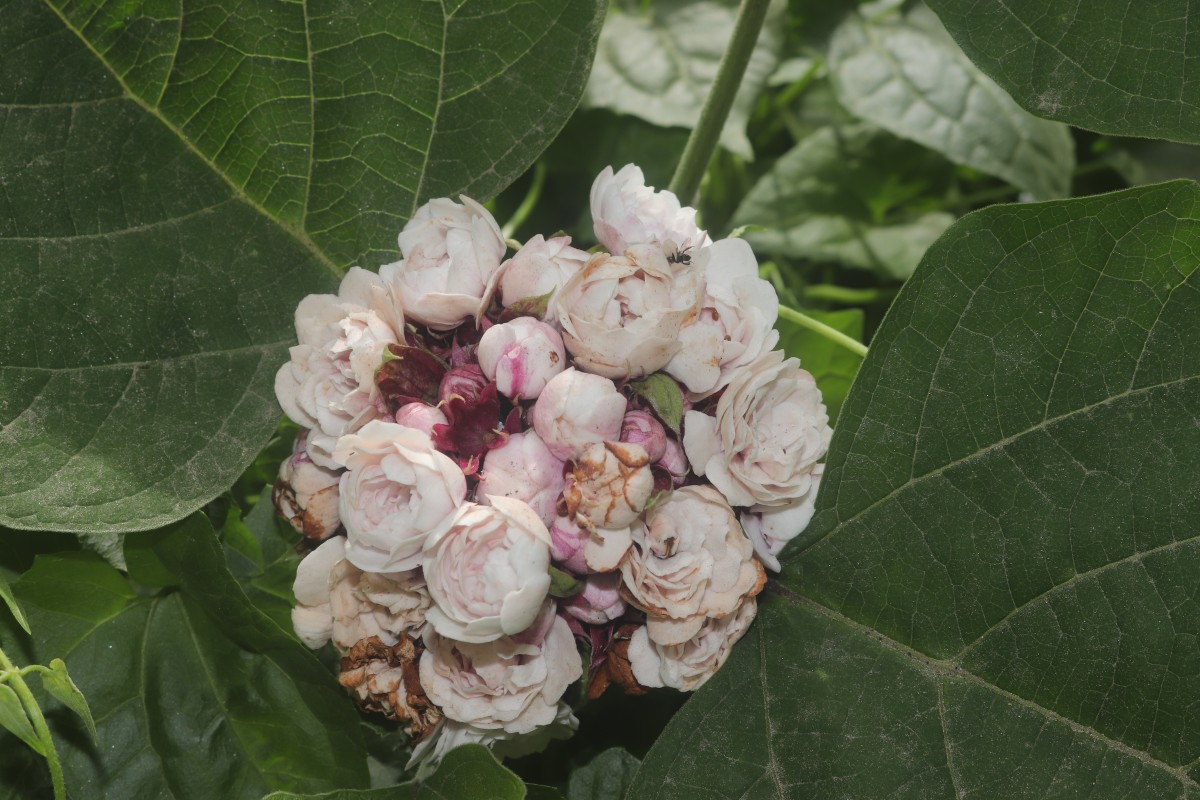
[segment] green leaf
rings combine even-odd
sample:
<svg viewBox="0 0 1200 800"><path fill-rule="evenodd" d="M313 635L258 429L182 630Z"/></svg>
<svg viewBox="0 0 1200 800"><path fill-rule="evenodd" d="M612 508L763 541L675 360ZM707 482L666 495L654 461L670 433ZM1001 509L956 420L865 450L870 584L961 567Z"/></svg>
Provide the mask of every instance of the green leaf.
<svg viewBox="0 0 1200 800"><path fill-rule="evenodd" d="M523 800L526 795L526 789L522 781L514 774L502 766L488 748L478 744L467 744L451 750L445 757L435 773L417 787L412 800L463 800L486 797L490 800Z"/></svg>
<svg viewBox="0 0 1200 800"><path fill-rule="evenodd" d="M66 706L84 721L93 742L98 743L98 737L94 720L86 699L69 675L66 665L61 659L55 658L50 663L48 669L37 671L46 691Z"/></svg>
<svg viewBox="0 0 1200 800"><path fill-rule="evenodd" d="M643 379L629 382L634 391L648 402L659 417L674 433L679 434L683 411L683 397L682 390L677 382L669 376L661 372L652 374Z"/></svg>
<svg viewBox="0 0 1200 800"><path fill-rule="evenodd" d="M953 222L954 216L938 210L920 211L921 203L912 199L944 191L950 176L950 166L938 155L868 125L841 128L825 127L808 136L776 162L743 199L733 218L732 225L762 225L767 230L747 231L745 238L759 252L823 261L836 261L851 267L870 269L891 279L905 279L912 273L928 246Z"/></svg>
<svg viewBox="0 0 1200 800"><path fill-rule="evenodd" d="M94 749L60 743L69 788L87 786L88 797L141 798L258 798L275 788L311 792L366 785L367 777L357 713L336 682L312 654L251 606L223 565L216 538L203 518L195 517L163 533L154 547L164 564L182 574L180 591L139 598L120 574L92 555L41 557L14 587L40 636L35 645L39 658L62 656L95 714L99 745Z"/></svg>
<svg viewBox="0 0 1200 800"><path fill-rule="evenodd" d="M615 747L605 750L593 758L587 765L572 771L569 783L567 800L622 800L636 773L640 764L638 759L621 748Z"/></svg>
<svg viewBox="0 0 1200 800"><path fill-rule="evenodd" d="M602 32L594 67L583 98L584 107L604 108L643 119L658 126L692 128L696 124L734 26L738 4L732 0L656 0L651 4L634 0L617 0L612 6ZM777 4L763 29L722 133L721 144L728 150L748 160L755 156L744 131L758 94L776 67L783 38L779 19L782 7Z"/></svg>
<svg viewBox="0 0 1200 800"><path fill-rule="evenodd" d="M295 546L301 537L289 525L278 518L268 492L264 492L263 498L243 520L238 510L232 508L222 531L226 555L231 572L253 604L287 632L292 632L291 611L295 604L292 588L301 558ZM233 539L240 541L240 546L249 549L250 557L233 546Z"/></svg>
<svg viewBox="0 0 1200 800"><path fill-rule="evenodd" d="M447 4L407 0L346 8L327 0L304 3L136 3L102 0L82 4L0 0L0 176L0 257L6 288L0 303L0 449L0 524L18 528L112 533L151 529L181 518L231 485L267 441L278 417L272 378L294 338L291 315L301 296L334 288L342 269L355 262L369 269L396 258L396 235L415 208L432 197L463 193L484 200L520 175L564 124L582 92L604 9L599 0L461 0Z"/></svg>
<svg viewBox="0 0 1200 800"><path fill-rule="evenodd" d="M549 569L551 584L548 591L550 596L558 598L567 598L579 593L584 587L583 583L571 574L550 565Z"/></svg>
<svg viewBox="0 0 1200 800"><path fill-rule="evenodd" d="M872 23L852 14L836 31L829 50L830 72L841 102L858 117L944 154L950 160L1006 180L1040 200L1068 194L1074 161L1074 143L1066 126L1036 118L1023 110L999 87L976 68L944 32L923 30L908 19Z"/></svg>
<svg viewBox="0 0 1200 800"><path fill-rule="evenodd" d="M46 751L42 741L35 731L24 707L15 691L6 684L0 682L0 727L14 734L32 748L37 753L44 755Z"/></svg>
<svg viewBox="0 0 1200 800"><path fill-rule="evenodd" d="M1037 115L1106 133L1200 143L1200 86L1191 75L1194 42L1191 15L1196 11L1190 0L1157 0L1151 3L1122 0L1088 3L1063 0L927 0L968 56L1022 105Z"/></svg>
<svg viewBox="0 0 1200 800"><path fill-rule="evenodd" d="M779 347L788 355L799 358L803 367L815 377L829 414L831 424L835 423L842 405L863 360L859 355L815 332L780 317L775 326L780 333ZM862 310L825 311L806 309L805 314L861 342L863 338L864 319Z"/></svg>
<svg viewBox="0 0 1200 800"><path fill-rule="evenodd" d="M19 605L13 595L7 580L4 575L0 572L0 599L2 599L16 621L27 634L31 633L28 623Z"/></svg>
<svg viewBox="0 0 1200 800"><path fill-rule="evenodd" d="M1200 794L1200 728L1187 710L1200 703L1200 600L1193 589L1200 570L1200 428L1195 421L1200 402L1200 186L1180 181L1084 199L989 208L961 220L936 244L898 297L876 336L835 431L813 523L785 553L781 583L761 601L759 620L722 670L681 710L645 760L629 796L692 799L745 796L828 798L1193 798Z"/></svg>

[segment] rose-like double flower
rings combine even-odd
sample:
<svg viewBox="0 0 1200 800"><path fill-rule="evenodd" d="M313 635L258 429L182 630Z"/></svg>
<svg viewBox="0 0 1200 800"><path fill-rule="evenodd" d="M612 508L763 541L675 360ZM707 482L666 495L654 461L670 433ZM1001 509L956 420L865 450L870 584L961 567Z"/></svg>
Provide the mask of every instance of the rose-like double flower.
<svg viewBox="0 0 1200 800"><path fill-rule="evenodd" d="M570 246L570 237L558 237L547 240L540 234L530 239L505 265L499 280L500 301L506 309L521 301L531 301L544 296L548 303L570 277L580 270L589 258L588 253Z"/></svg>
<svg viewBox="0 0 1200 800"><path fill-rule="evenodd" d="M388 344L402 341L404 320L397 294L380 276L353 266L341 282L338 295L308 295L299 305L294 316L299 343L290 349L290 359L276 373L275 388L277 398L289 418L310 430L307 449L314 462L326 468L337 468L330 455L337 438L386 413L373 379Z"/></svg>
<svg viewBox="0 0 1200 800"><path fill-rule="evenodd" d="M397 239L404 260L380 269L400 290L405 312L409 318L434 329L449 329L476 315L492 290L506 247L501 231L489 212L473 200L463 197L461 205L447 198L436 199L419 208Z"/></svg>
<svg viewBox="0 0 1200 800"><path fill-rule="evenodd" d="M614 174L612 167L606 167L594 181L590 194L590 203L596 237L610 252L620 254L633 245L653 243L668 246L672 252L700 247L708 243L707 235L695 225L696 210L690 207L682 207L675 194L666 190L657 192L646 185L642 169L630 163Z"/></svg>
<svg viewBox="0 0 1200 800"><path fill-rule="evenodd" d="M425 634L426 650L420 661L421 683L431 700L440 706L446 718L483 730L501 730L513 734L525 734L554 722L559 710L559 701L568 686L582 675L582 667L571 630L548 604L542 613L541 635L533 639L507 636L485 643L471 643L454 640L435 633Z"/></svg>
<svg viewBox="0 0 1200 800"><path fill-rule="evenodd" d="M708 477L734 506L783 505L810 492L817 464L827 451L832 432L820 392L811 374L801 369L799 359L785 357L781 351L772 351L737 373L717 403L715 418L693 410L684 414L684 448L696 474Z"/></svg>
<svg viewBox="0 0 1200 800"><path fill-rule="evenodd" d="M644 687L670 687L683 691L693 691L699 688L724 664L733 646L747 631L756 614L756 600L750 596L732 613L720 618L707 618L697 633L688 641L675 645L661 645L650 639L647 627L639 628L631 637L628 652L628 657L635 679Z"/></svg>
<svg viewBox="0 0 1200 800"><path fill-rule="evenodd" d="M815 501L824 464L817 464L811 474L812 481L806 494L784 505L776 506L755 505L740 515L742 525L753 545L757 556L767 568L777 572L782 568L777 556L786 545L806 528L811 520L815 509Z"/></svg>
<svg viewBox="0 0 1200 800"><path fill-rule="evenodd" d="M476 492L477 501L488 506L491 495L521 500L530 506L548 528L557 517L556 506L564 485L563 462L554 456L534 431L525 431L508 437L506 442L486 454Z"/></svg>
<svg viewBox="0 0 1200 800"><path fill-rule="evenodd" d="M623 590L627 601L647 612L649 637L661 645L680 645L697 634L708 617L723 617L733 612L745 597L759 593L765 581L765 571L753 557L753 549L731 508L716 490L708 486L687 486L675 491L648 512L644 523L632 526L633 546L620 565L624 583Z"/></svg>
<svg viewBox="0 0 1200 800"><path fill-rule="evenodd" d="M298 566L293 588L298 604L293 610L293 625L301 639L313 649L331 639L338 650L344 653L359 641L374 636L386 645L394 645L402 633L418 634L425 624L425 615L431 601L420 572L374 573L363 572L345 559L345 538L335 536L311 552Z"/></svg>
<svg viewBox="0 0 1200 800"><path fill-rule="evenodd" d="M539 396L530 414L534 429L552 453L563 460L576 460L590 444L618 440L627 403L610 379L568 368L551 379Z"/></svg>
<svg viewBox="0 0 1200 800"><path fill-rule="evenodd" d="M669 264L661 248L654 245L635 245L626 250L622 257L598 253L565 284L553 302L554 316L562 329L565 345L578 364L587 371L610 378L643 377L663 368L680 349L680 329L696 317L704 298L704 282L702 274L691 266Z"/></svg>
<svg viewBox="0 0 1200 800"><path fill-rule="evenodd" d="M654 482L646 450L639 445L621 442L606 442L589 445L576 464L564 493L567 509L586 527L613 529L626 528L636 520L653 492Z"/></svg>
<svg viewBox="0 0 1200 800"><path fill-rule="evenodd" d="M520 633L530 626L541 610L550 586L550 535L541 519L524 501L491 495L488 506L467 503L448 530L430 537L425 547L424 572L435 605L429 609L427 619L440 635L462 642L481 643Z"/></svg>
<svg viewBox="0 0 1200 800"><path fill-rule="evenodd" d="M361 569L374 572L396 572L421 565L421 551L427 537L441 533L449 528L466 496L466 482L462 470L448 457L435 449L428 435L419 430L392 423L372 421L355 434L341 437L334 450L334 461L348 468L340 483L340 513L347 532L346 558Z"/></svg>
<svg viewBox="0 0 1200 800"><path fill-rule="evenodd" d="M698 252L692 261L706 278L706 294L699 316L680 331L681 348L666 366L666 371L685 385L696 399L706 397L728 384L734 375L775 346L780 336L774 327L778 312L778 298L773 285L758 277L758 264L749 245L743 239L724 239Z"/></svg>

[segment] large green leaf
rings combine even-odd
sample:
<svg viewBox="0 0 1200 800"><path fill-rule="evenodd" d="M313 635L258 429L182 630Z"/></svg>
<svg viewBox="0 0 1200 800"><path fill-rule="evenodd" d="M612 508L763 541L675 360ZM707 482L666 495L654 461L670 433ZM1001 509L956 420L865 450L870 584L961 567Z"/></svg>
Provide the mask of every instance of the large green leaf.
<svg viewBox="0 0 1200 800"><path fill-rule="evenodd" d="M1039 115L1102 132L1200 143L1200 87L1191 71L1200 52L1195 26L1195 5L1189 0L1106 0L1102 2L1058 0L927 0L966 53L1026 108Z"/></svg>
<svg viewBox="0 0 1200 800"><path fill-rule="evenodd" d="M594 69L584 96L584 105L594 108L605 108L644 119L656 125L691 128L696 124L736 21L738 3L733 0L656 0L651 4L632 0L615 0L601 36ZM745 159L755 156L744 130L758 94L776 66L783 41L780 19L782 7L777 4L757 43L721 137L721 145Z"/></svg>
<svg viewBox="0 0 1200 800"><path fill-rule="evenodd" d="M1200 332L1200 186L1179 182L1084 199L987 209L961 220L931 250L876 334L835 433L814 522L785 555L781 584L763 600L757 625L717 676L684 707L645 761L630 796L672 798L778 797L835 798L1200 798L1200 729L1194 712L1200 705L1200 599L1195 590L1200 563Z"/></svg>
<svg viewBox="0 0 1200 800"><path fill-rule="evenodd" d="M830 73L842 104L859 117L940 152L953 161L1004 179L1041 200L1064 196L1069 192L1074 159L1073 140L1066 126L1036 118L1019 107L1002 89L977 69L943 31L925 29L906 18L873 23L853 14L834 32L829 55ZM927 20L937 26L936 17Z"/></svg>
<svg viewBox="0 0 1200 800"><path fill-rule="evenodd" d="M396 257L395 236L417 206L432 197L462 193L486 199L521 173L563 125L582 92L604 9L597 0L457 0L396 0L348 5L331 2L98 2L49 4L32 0L0 0L0 267L6 282L0 305L0 472L0 523L16 528L119 532L153 528L184 516L230 485L267 440L277 417L272 378L292 339L291 312L304 293L330 290L342 268L354 263L373 268Z"/></svg>
<svg viewBox="0 0 1200 800"><path fill-rule="evenodd" d="M766 230L751 230L745 237L760 252L825 261L836 261L852 267L871 269L890 279L907 279L928 247L953 222L953 215L933 209L913 213L915 197L945 189L949 176L949 164L934 153L871 126L855 125L844 128L824 127L810 135L781 157L747 194L734 214L733 225L765 226Z"/></svg>
<svg viewBox="0 0 1200 800"><path fill-rule="evenodd" d="M95 715L99 744L93 749L84 738L68 735L59 744L70 789L80 796L122 798L258 798L274 789L317 791L366 785L365 757L354 706L315 657L250 604L226 569L216 537L203 518L195 517L155 537L154 549L164 566L178 574L182 589L140 598L121 575L94 555L41 557L14 587L39 635L34 648L40 661L62 656Z"/></svg>

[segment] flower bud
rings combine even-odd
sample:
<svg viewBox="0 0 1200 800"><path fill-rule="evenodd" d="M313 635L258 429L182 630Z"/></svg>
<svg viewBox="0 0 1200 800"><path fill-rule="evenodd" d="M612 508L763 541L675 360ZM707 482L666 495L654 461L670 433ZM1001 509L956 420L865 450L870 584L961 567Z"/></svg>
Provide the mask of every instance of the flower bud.
<svg viewBox="0 0 1200 800"><path fill-rule="evenodd" d="M539 234L530 239L513 257L504 270L499 283L501 302L506 308L517 302L550 295L549 301L566 281L586 263L589 257L587 253L570 246L570 237L558 237L548 240Z"/></svg>
<svg viewBox="0 0 1200 800"><path fill-rule="evenodd" d="M458 395L465 399L468 404L474 404L478 399L483 389L489 382L477 364L465 364L448 371L441 381L439 388L439 402L444 403L453 395Z"/></svg>
<svg viewBox="0 0 1200 800"><path fill-rule="evenodd" d="M449 424L445 414L438 408L422 403L417 402L405 405L398 409L395 415L395 422L406 427L414 428L432 436L434 426L438 424Z"/></svg>
<svg viewBox="0 0 1200 800"><path fill-rule="evenodd" d="M572 517L558 516L550 527L552 560L577 575L586 574L589 570L585 557L584 549L589 537L588 531L578 525Z"/></svg>
<svg viewBox="0 0 1200 800"><path fill-rule="evenodd" d="M483 375L496 382L499 392L509 398L527 400L534 399L539 395L551 378L563 371L566 365L566 354L562 338L552 326L529 317L519 317L510 322L494 325L485 332L480 340L477 353Z"/></svg>
<svg viewBox="0 0 1200 800"><path fill-rule="evenodd" d="M690 466L683 447L677 440L668 437L665 442L664 454L654 465L660 467L670 474L672 482L677 489L686 481Z"/></svg>
<svg viewBox="0 0 1200 800"><path fill-rule="evenodd" d="M594 443L618 440L627 402L610 379L568 368L549 380L530 413L534 429L556 457L565 460L578 458L587 446Z"/></svg>
<svg viewBox="0 0 1200 800"><path fill-rule="evenodd" d="M633 410L626 413L623 420L620 441L642 446L646 451L651 462L656 462L663 458L666 450L666 434L664 428L650 412L641 410Z"/></svg>
<svg viewBox="0 0 1200 800"><path fill-rule="evenodd" d="M598 528L619 529L629 526L639 515L653 491L654 484L646 451L640 445L618 442L605 442L588 446L572 473L572 479L563 493L569 512L580 516Z"/></svg>
<svg viewBox="0 0 1200 800"><path fill-rule="evenodd" d="M295 443L293 455L282 462L272 497L278 513L283 517L299 532L309 539L323 540L333 535L340 526L338 506L340 471L323 468L312 462L306 452L307 432L298 437Z"/></svg>
<svg viewBox="0 0 1200 800"><path fill-rule="evenodd" d="M490 504L489 496L499 496L521 500L527 503L548 527L556 519L556 505L564 484L563 469L564 463L552 454L534 431L509 435L506 443L486 453L476 495L482 505Z"/></svg>
<svg viewBox="0 0 1200 800"><path fill-rule="evenodd" d="M616 619L624 613L625 605L620 596L621 575L619 572L591 575L585 581L583 591L561 602L561 607L574 618L592 625L603 625Z"/></svg>

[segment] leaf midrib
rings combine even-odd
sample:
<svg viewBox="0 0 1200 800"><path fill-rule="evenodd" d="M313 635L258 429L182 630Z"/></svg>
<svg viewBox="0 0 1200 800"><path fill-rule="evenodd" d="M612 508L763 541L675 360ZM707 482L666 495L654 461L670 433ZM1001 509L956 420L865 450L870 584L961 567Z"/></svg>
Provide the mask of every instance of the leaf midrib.
<svg viewBox="0 0 1200 800"><path fill-rule="evenodd" d="M1188 765L1173 766L1143 751L1108 736L1092 727L1080 723L1028 699L997 686L959 664L956 659L937 659L920 652L809 597L802 595L783 585L772 581L769 585L770 591L784 600L818 614L870 639L880 646L911 661L932 677L938 690L940 707L941 683L942 678L958 678L994 693L1003 699L1034 711L1047 719L1066 726L1075 732L1087 736L1102 745L1134 758L1146 765L1171 775L1187 789L1200 789L1200 784L1187 774ZM949 768L949 740L944 723L944 712L939 706L939 718L943 720L942 730ZM760 659L760 670L765 676L766 664L765 659ZM766 735L770 740L770 731Z"/></svg>

